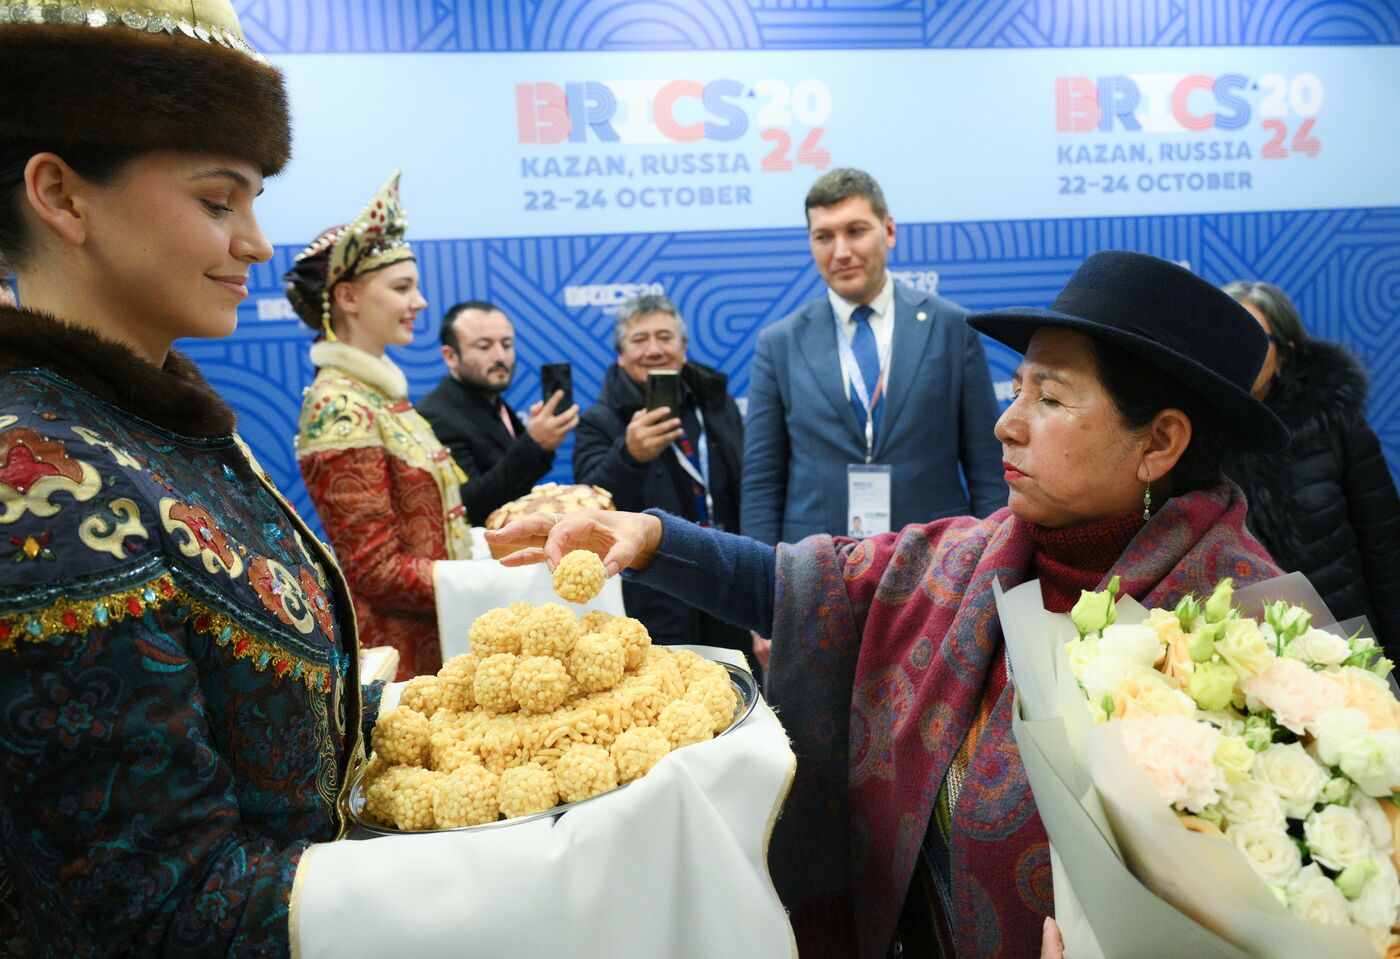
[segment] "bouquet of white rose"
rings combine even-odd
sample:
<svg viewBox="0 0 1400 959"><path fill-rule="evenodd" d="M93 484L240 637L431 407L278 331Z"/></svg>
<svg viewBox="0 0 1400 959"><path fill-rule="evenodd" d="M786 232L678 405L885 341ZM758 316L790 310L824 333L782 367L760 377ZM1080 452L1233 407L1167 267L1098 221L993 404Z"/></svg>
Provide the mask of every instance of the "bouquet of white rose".
<svg viewBox="0 0 1400 959"><path fill-rule="evenodd" d="M1116 579L1104 593L1084 593L1067 618L1034 611L1018 589L1002 597L1004 626L1023 711L1016 730L1059 863L1073 815L1092 821L1148 889L1227 942L1254 954L1400 956L1400 848L1400 706L1385 679L1391 667L1367 635L1339 631L1315 595L1303 605L1277 598L1307 585L1297 574L1242 590L1244 600L1266 596L1259 621L1243 613L1227 579L1207 598L1185 597L1174 610L1144 610L1129 598L1116 599ZM1102 924L1082 918L1079 905L1102 891L1103 864L1057 874L1057 911L1068 930L1070 953L1091 954L1105 945ZM1055 744L1025 719L1059 720L1068 750ZM1059 630L1066 639L1047 645L1044 637ZM1243 861L1263 885L1238 868ZM1079 806L1070 809L1064 786Z"/></svg>

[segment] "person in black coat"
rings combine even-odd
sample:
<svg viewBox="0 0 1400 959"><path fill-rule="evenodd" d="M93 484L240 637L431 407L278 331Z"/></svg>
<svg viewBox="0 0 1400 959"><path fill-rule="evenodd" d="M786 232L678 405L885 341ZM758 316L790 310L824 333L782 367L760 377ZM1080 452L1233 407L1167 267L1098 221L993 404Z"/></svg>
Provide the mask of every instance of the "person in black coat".
<svg viewBox="0 0 1400 959"><path fill-rule="evenodd" d="M1259 456L1236 452L1227 454L1224 469L1247 493L1247 525L1283 569L1303 572L1340 622L1365 614L1388 658L1400 662L1400 500L1376 435L1364 418L1369 383L1361 362L1339 345L1309 337L1293 304L1279 288L1263 282L1234 282L1223 288L1253 314L1270 338L1270 349L1252 392L1285 422L1293 438L1285 453Z"/></svg>
<svg viewBox="0 0 1400 959"><path fill-rule="evenodd" d="M562 391L531 407L528 428L501 398L513 379L516 361L513 326L501 310L488 302L475 300L455 305L444 315L440 332L442 355L450 373L415 405L418 413L428 421L439 441L448 449L467 479L460 492L471 525L480 526L495 509L526 494L552 467L556 450L578 424L578 405L556 412Z"/></svg>
<svg viewBox="0 0 1400 959"><path fill-rule="evenodd" d="M599 401L581 415L573 461L575 482L603 487L612 493L617 509L628 511L658 508L690 520L729 530L738 530L743 423L738 408L727 390L727 376L716 369L686 360L686 327L675 306L663 295L644 295L620 306L614 339L619 361L606 372ZM627 613L645 623L655 642L668 644L697 643L751 652L751 634L639 584L624 581L622 589ZM648 373L654 370L680 371L682 409L645 410Z"/></svg>

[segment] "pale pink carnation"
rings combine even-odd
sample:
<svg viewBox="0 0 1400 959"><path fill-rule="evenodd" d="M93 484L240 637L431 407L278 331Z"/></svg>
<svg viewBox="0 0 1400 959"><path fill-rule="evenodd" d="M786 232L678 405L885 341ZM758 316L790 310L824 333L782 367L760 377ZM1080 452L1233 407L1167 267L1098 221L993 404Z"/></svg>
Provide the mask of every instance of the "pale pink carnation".
<svg viewBox="0 0 1400 959"><path fill-rule="evenodd" d="M1322 673L1315 672L1299 661L1284 658L1274 660L1262 671L1243 680L1241 684L1250 710L1256 710L1262 707L1272 710L1278 723L1299 735L1304 735L1306 725L1315 721L1323 714L1346 704L1345 692Z"/></svg>
<svg viewBox="0 0 1400 959"><path fill-rule="evenodd" d="M1218 801L1226 786L1224 772L1212 761L1220 742L1220 732L1208 724L1179 716L1156 716L1120 721L1122 737L1129 754L1163 800L1178 808L1197 813Z"/></svg>

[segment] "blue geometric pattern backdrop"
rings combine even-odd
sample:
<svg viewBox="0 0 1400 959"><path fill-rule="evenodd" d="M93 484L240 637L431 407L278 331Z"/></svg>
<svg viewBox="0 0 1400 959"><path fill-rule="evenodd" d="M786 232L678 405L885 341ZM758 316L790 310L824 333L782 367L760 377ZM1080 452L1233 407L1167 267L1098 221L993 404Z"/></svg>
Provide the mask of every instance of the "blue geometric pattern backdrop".
<svg viewBox="0 0 1400 959"><path fill-rule="evenodd" d="M1047 303L1084 257L1101 248L1132 248L1184 262L1211 282L1260 277L1285 288L1315 335L1344 342L1366 361L1373 383L1370 413L1394 472L1400 465L1400 353L1392 345L1400 304L1400 191L1394 175L1400 124L1391 96L1400 86L1400 14L1393 0L1075 0L707 0L478 0L234 0L249 40L288 73L297 125L296 162L268 191L259 212L277 249L273 262L255 268L237 334L227 340L181 343L239 411L242 435L295 505L315 523L292 450L301 394L313 374L306 352L312 335L289 314L278 279L302 244L331 222L349 218L395 166L405 168L404 195L428 301L412 347L393 351L418 398L444 374L435 333L443 308L469 297L495 301L517 325L518 372L506 398L521 409L538 397L540 363L572 361L576 398L591 403L613 355L611 306L632 292L662 289L691 324L689 356L727 372L734 395L744 397L756 333L822 291L801 223L801 195L828 165L864 166L884 183L899 230L890 265L903 280L975 308ZM1003 395L1016 356L989 342L993 377ZM561 449L551 479L568 481L572 444Z"/></svg>

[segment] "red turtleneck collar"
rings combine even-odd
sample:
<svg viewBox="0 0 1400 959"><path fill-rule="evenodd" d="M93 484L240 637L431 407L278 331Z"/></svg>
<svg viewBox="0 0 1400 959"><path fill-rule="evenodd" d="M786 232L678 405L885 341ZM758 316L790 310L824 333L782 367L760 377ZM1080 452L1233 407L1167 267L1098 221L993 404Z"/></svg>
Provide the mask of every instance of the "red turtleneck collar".
<svg viewBox="0 0 1400 959"><path fill-rule="evenodd" d="M1045 607L1051 612L1067 613L1079 598L1081 590L1095 590L1144 524L1141 513L1132 512L1120 516L1070 528L1054 529L1032 524L1030 530L1037 547L1032 557L1029 578L1039 578Z"/></svg>

